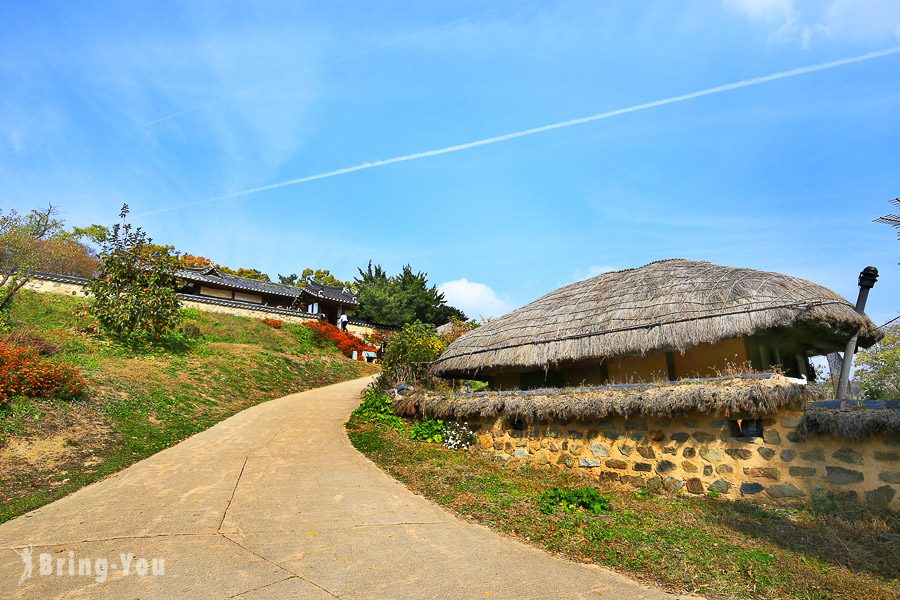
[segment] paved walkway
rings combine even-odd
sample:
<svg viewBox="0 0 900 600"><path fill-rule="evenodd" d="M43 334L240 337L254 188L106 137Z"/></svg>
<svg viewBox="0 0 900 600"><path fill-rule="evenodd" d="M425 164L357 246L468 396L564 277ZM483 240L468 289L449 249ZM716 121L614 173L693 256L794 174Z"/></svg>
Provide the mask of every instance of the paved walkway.
<svg viewBox="0 0 900 600"><path fill-rule="evenodd" d="M357 380L282 398L251 408L180 444L56 502L0 526L0 598L268 598L354 599L359 598L490 598L494 599L661 598L665 596L610 571L560 559L460 520L398 484L352 448L341 427L368 380ZM164 576L135 576L140 559L164 558ZM33 575L18 586L24 563L16 552L32 545ZM92 577L78 576L78 559L92 560ZM93 567L107 559L109 578L101 584ZM133 555L128 576L124 576L120 554ZM40 554L46 553L44 569L52 568L54 575L41 575ZM75 576L67 575L71 555Z"/></svg>

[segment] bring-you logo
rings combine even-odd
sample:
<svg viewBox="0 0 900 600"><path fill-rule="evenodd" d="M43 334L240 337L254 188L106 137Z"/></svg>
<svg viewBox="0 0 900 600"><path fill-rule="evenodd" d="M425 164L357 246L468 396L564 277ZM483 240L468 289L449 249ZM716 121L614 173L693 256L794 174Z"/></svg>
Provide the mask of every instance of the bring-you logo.
<svg viewBox="0 0 900 600"><path fill-rule="evenodd" d="M61 556L50 552L37 552L31 545L19 550L13 549L22 560L23 570L18 582L19 586L25 585L33 577L80 577L91 578L98 583L105 583L111 575L117 573L125 576L150 577L162 576L166 573L164 559L139 557L127 552L119 553L116 558L78 556L73 550Z"/></svg>

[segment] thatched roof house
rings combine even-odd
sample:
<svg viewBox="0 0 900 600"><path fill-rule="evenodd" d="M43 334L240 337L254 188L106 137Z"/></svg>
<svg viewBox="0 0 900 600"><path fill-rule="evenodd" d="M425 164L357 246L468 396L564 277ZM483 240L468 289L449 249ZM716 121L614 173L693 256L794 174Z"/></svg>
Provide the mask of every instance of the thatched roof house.
<svg viewBox="0 0 900 600"><path fill-rule="evenodd" d="M857 314L847 299L815 283L782 274L722 266L705 262L676 259L653 262L640 268L609 273L565 286L454 341L434 365L435 374L445 377L490 379L496 388L524 388L674 379L695 376L710 376L748 365L759 371L778 365L790 376L810 375L808 357L840 350L853 333L861 328L859 344L866 348L879 339L880 333L868 318Z"/></svg>

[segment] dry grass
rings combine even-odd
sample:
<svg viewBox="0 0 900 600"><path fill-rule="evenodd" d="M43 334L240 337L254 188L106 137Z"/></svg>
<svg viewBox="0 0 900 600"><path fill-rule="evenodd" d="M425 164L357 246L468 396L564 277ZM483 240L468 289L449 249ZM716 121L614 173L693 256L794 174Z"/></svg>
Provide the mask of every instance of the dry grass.
<svg viewBox="0 0 900 600"><path fill-rule="evenodd" d="M875 409L849 408L847 409L818 409L806 411L798 429L798 435L804 438L810 433L829 434L845 438L857 440L880 434L900 434L900 410L892 409Z"/></svg>
<svg viewBox="0 0 900 600"><path fill-rule="evenodd" d="M842 348L847 338L861 328L860 342L866 348L882 335L869 319L856 313L853 306L838 294L811 282L781 274L720 266L709 263L676 259L651 263L639 268L605 274L561 288L513 312L493 320L455 340L434 366L434 372L442 377L470 378L504 369L520 370L554 367L575 362L624 355L644 355L651 352L683 350L701 344L748 336L760 331L789 327L801 332L824 352Z"/></svg>
<svg viewBox="0 0 900 600"><path fill-rule="evenodd" d="M672 384L620 385L521 392L486 392L458 395L423 392L413 396L398 398L393 405L399 415L455 420L490 419L503 415L512 420L528 423L554 421L592 421L609 417L639 415L661 417L692 411L720 415L743 414L754 416L770 414L786 406L800 407L812 398L812 390L781 375L765 378L731 378L698 382L685 381Z"/></svg>

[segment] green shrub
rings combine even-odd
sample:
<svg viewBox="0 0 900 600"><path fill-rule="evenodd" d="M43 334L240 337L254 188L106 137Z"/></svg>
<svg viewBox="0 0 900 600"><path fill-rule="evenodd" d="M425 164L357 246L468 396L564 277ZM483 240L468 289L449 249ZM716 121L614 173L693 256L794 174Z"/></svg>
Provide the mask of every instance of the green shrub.
<svg viewBox="0 0 900 600"><path fill-rule="evenodd" d="M445 427L443 421L439 420L428 419L417 423L413 426L410 432L410 439L424 441L434 443L442 443L444 439L444 433Z"/></svg>
<svg viewBox="0 0 900 600"><path fill-rule="evenodd" d="M567 512L574 512L580 508L591 513L596 514L609 511L611 507L610 500L596 489L589 486L584 487L563 489L554 487L542 493L537 500L537 504L539 511L545 514L551 514L561 507Z"/></svg>
<svg viewBox="0 0 900 600"><path fill-rule="evenodd" d="M402 430L406 427L404 420L394 414L392 399L374 388L368 388L365 395L362 403L352 412L351 416L362 421L367 423L382 424L397 430Z"/></svg>
<svg viewBox="0 0 900 600"><path fill-rule="evenodd" d="M383 371L382 376L386 381L394 383L424 384L428 385L434 382L429 370L430 364L438 358L448 346L437 334L433 326L418 321L407 325L399 332L393 335L386 347L382 358L383 362Z"/></svg>
<svg viewBox="0 0 900 600"><path fill-rule="evenodd" d="M96 317L105 333L122 341L158 341L173 330L181 320L180 302L176 293L178 260L167 247L154 246L141 228L134 229L124 221L129 209L125 204L120 213L123 223L115 225L109 234L101 241L100 266L98 275L87 286L91 294L90 311Z"/></svg>

